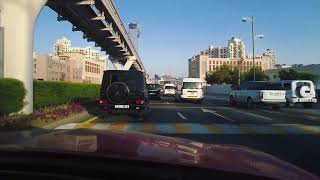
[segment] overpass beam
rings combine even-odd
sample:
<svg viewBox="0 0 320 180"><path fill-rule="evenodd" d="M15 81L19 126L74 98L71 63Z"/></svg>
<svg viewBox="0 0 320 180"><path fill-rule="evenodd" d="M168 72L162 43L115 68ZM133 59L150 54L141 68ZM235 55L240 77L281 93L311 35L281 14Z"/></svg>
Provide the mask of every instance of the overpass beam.
<svg viewBox="0 0 320 180"><path fill-rule="evenodd" d="M22 113L27 114L31 114L33 111L33 32L36 19L43 6L44 6L47 0L38 0L34 1L26 0L0 0L0 18L1 20L0 25L4 30L4 45L3 49L4 55L4 61L3 76L17 79L23 82L27 92L25 100L26 104L22 110ZM18 18L19 22L16 22Z"/></svg>

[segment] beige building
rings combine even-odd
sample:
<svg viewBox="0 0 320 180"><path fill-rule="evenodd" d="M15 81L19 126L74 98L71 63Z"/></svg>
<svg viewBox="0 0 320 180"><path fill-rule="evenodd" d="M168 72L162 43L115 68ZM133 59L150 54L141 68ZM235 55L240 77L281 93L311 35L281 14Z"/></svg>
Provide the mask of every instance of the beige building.
<svg viewBox="0 0 320 180"><path fill-rule="evenodd" d="M243 60L240 59L242 58L213 58L208 55L210 54L202 54L194 56L192 58L188 60L189 66L189 77L194 78L201 78L204 82L206 73L209 72L214 71L218 69L223 65L227 65L231 67L232 69L236 68L240 68L242 72L244 72L249 71L252 67L253 69L253 62L252 57L248 57L248 56ZM268 50L260 56L256 56L255 61L256 67L260 67L263 70L274 69L275 67L275 56L273 52L269 50Z"/></svg>
<svg viewBox="0 0 320 180"><path fill-rule="evenodd" d="M33 62L33 75L34 79L50 81L66 81L66 63L56 58L52 58L51 56L45 55L34 55Z"/></svg>
<svg viewBox="0 0 320 180"><path fill-rule="evenodd" d="M71 41L63 37L62 39L57 40L53 47L53 56L43 55L34 55L34 79L53 81L65 81L75 83L89 83L100 84L102 80L103 73L107 68L107 60L100 57L99 53L90 47L82 48L71 48Z"/></svg>

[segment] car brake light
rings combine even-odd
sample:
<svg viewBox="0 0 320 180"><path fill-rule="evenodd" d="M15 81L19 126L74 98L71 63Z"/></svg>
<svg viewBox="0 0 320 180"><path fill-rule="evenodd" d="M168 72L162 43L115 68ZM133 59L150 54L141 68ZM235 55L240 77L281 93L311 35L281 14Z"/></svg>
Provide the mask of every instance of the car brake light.
<svg viewBox="0 0 320 180"><path fill-rule="evenodd" d="M143 105L144 104L144 100L136 100L135 103L137 105Z"/></svg>
<svg viewBox="0 0 320 180"><path fill-rule="evenodd" d="M106 100L101 100L100 99L99 104L105 105L108 104L108 101Z"/></svg>

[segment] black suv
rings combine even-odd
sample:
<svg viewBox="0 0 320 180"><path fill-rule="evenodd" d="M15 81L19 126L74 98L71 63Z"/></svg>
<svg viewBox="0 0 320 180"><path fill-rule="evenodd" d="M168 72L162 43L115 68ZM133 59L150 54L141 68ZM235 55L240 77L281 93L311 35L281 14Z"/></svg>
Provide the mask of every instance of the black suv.
<svg viewBox="0 0 320 180"><path fill-rule="evenodd" d="M102 110L108 111L109 113L116 112L122 112L131 114L132 113L139 115L141 117L145 115L149 112L149 100L147 91L146 86L146 82L144 73L140 71L134 71L128 70L130 71L120 70L108 70L104 72L101 88L100 95L100 99L99 103Z"/></svg>
<svg viewBox="0 0 320 180"><path fill-rule="evenodd" d="M162 99L162 95L161 88L159 84L147 84L147 88L150 99L156 99L160 100Z"/></svg>

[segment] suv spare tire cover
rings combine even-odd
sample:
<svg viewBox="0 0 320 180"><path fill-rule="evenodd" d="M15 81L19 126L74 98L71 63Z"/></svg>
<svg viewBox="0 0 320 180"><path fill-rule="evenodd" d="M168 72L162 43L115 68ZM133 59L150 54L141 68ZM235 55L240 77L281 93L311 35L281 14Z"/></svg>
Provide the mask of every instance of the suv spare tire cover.
<svg viewBox="0 0 320 180"><path fill-rule="evenodd" d="M309 97L311 94L311 89L307 86L302 86L299 91L300 96L304 98Z"/></svg>
<svg viewBox="0 0 320 180"><path fill-rule="evenodd" d="M109 87L107 89L107 96L109 100L113 103L122 103L128 99L129 93L129 89L127 85L125 83L121 82L116 82L109 85Z"/></svg>

